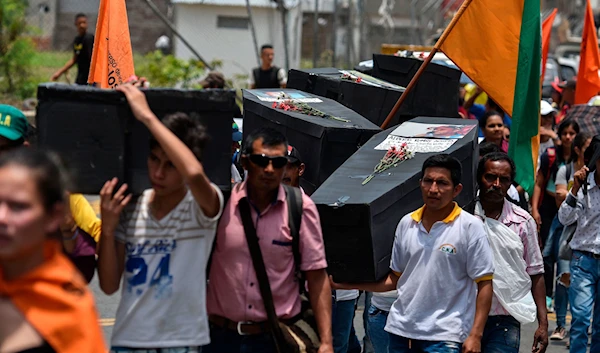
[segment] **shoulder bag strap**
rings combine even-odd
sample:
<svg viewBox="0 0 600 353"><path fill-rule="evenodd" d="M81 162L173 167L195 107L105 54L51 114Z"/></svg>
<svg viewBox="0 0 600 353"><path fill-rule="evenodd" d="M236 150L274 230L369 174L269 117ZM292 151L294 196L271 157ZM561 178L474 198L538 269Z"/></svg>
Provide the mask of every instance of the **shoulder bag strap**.
<svg viewBox="0 0 600 353"><path fill-rule="evenodd" d="M277 314L275 308L269 281L255 228L252 220L250 206L249 202L247 198L243 198L238 204L242 220L245 234L259 286L261 294L267 314L269 324L271 331L274 336L274 343L278 352L281 352L278 342L283 342L283 335L280 328Z"/></svg>

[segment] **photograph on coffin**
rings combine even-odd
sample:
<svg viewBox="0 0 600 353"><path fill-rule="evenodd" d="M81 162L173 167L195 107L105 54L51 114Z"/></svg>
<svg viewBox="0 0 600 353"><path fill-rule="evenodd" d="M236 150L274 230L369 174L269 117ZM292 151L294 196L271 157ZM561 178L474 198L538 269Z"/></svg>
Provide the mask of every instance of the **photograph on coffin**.
<svg viewBox="0 0 600 353"><path fill-rule="evenodd" d="M137 194L150 187L147 171L150 133L146 127L134 118L124 96L120 92L89 87L57 84L43 84L38 87L38 102L36 121L38 132L38 143L41 147L55 151L61 155L75 175L74 192L97 194L107 180L116 177L122 182L128 183L131 191ZM235 103L235 92L227 90L201 90L145 89L145 93L151 109L160 118L172 113L183 112L199 120L206 128L210 139L203 154L203 163L208 177L226 193L231 189L231 129Z"/></svg>
<svg viewBox="0 0 600 353"><path fill-rule="evenodd" d="M419 182L424 161L432 155L446 153L457 158L462 164L462 178L463 190L456 199L460 207L471 207L476 194L475 173L478 159L477 122L472 120L433 118L417 118L410 121L408 130L403 130L401 126L388 129L374 136L330 176L312 196L319 210L325 243L329 272L337 282L372 282L380 280L389 273L390 258L396 227L403 216L421 207L423 203ZM384 149L380 147L386 140L404 135L413 135L432 124L442 126L462 126L463 137L452 139L413 137L402 137L401 143ZM417 129L410 124L424 125Z"/></svg>
<svg viewBox="0 0 600 353"><path fill-rule="evenodd" d="M244 138L255 129L262 127L269 127L279 131L286 136L288 142L298 150L305 160L306 172L302 179L302 186L309 195L317 188L345 161L375 134L381 131L379 127L358 114L333 100L292 89L278 90L244 90ZM272 97L278 98L273 101Z"/></svg>

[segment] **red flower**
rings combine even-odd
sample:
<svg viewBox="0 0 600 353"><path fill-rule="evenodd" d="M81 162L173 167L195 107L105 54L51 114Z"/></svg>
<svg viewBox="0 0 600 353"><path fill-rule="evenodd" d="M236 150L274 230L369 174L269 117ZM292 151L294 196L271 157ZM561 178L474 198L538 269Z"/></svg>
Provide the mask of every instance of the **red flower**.
<svg viewBox="0 0 600 353"><path fill-rule="evenodd" d="M358 83L360 83L362 80L362 78L358 77L356 81Z"/></svg>
<svg viewBox="0 0 600 353"><path fill-rule="evenodd" d="M274 102L272 106L272 108L277 108L277 102Z"/></svg>

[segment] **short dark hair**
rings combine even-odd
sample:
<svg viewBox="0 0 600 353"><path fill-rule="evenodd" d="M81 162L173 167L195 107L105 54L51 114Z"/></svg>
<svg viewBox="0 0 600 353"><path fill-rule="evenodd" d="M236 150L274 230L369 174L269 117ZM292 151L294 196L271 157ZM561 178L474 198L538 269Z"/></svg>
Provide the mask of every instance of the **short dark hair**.
<svg viewBox="0 0 600 353"><path fill-rule="evenodd" d="M462 166L459 160L447 154L440 154L429 157L425 162L422 167L421 178L423 178L427 168L443 168L449 170L451 175L452 182L455 186L461 183L462 175Z"/></svg>
<svg viewBox="0 0 600 353"><path fill-rule="evenodd" d="M261 50L261 54L263 50L268 49L273 49L273 45L269 44L266 44L262 45Z"/></svg>
<svg viewBox="0 0 600 353"><path fill-rule="evenodd" d="M56 154L44 150L31 148L20 147L0 155L0 168L12 166L19 166L27 168L30 172L43 203L45 211L49 211L57 204L65 202L65 192L69 183L69 179L61 160Z"/></svg>
<svg viewBox="0 0 600 353"><path fill-rule="evenodd" d="M492 142L484 142L479 145L479 156L482 157L488 154L496 152L502 152L501 147L496 144Z"/></svg>
<svg viewBox="0 0 600 353"><path fill-rule="evenodd" d="M76 14L75 19L75 23L79 18L83 18L82 17L87 19L87 15L83 13L80 13Z"/></svg>
<svg viewBox="0 0 600 353"><path fill-rule="evenodd" d="M180 112L167 115L162 119L162 123L172 132L191 150L198 160L202 161L202 155L205 147L210 138L203 124L200 122L198 117L193 116ZM160 146L160 145L153 135L150 139L150 150Z"/></svg>
<svg viewBox="0 0 600 353"><path fill-rule="evenodd" d="M506 153L500 152L494 152L483 156L479 162L477 172L477 181L481 186L481 182L485 169L485 164L489 161L505 161L510 164L511 170L511 182L515 180L516 174L516 166L514 162Z"/></svg>
<svg viewBox="0 0 600 353"><path fill-rule="evenodd" d="M504 121L503 114L495 110L490 110L485 113L479 121L479 125L480 129L484 130L490 117L495 116L499 116L502 120L504 125Z"/></svg>
<svg viewBox="0 0 600 353"><path fill-rule="evenodd" d="M281 133L275 129L263 127L255 130L250 133L246 138L244 142L243 151L243 155L249 155L253 153L253 144L256 140L261 139L264 146L272 147L280 145L284 145L287 152L288 143L286 137Z"/></svg>
<svg viewBox="0 0 600 353"><path fill-rule="evenodd" d="M575 155L579 157L575 151L575 147L580 148L580 152L587 141L587 140L593 138L593 136L591 133L584 131L580 131L575 137L573 141L572 148L571 153L572 151L572 155L571 160L576 160L576 159Z"/></svg>

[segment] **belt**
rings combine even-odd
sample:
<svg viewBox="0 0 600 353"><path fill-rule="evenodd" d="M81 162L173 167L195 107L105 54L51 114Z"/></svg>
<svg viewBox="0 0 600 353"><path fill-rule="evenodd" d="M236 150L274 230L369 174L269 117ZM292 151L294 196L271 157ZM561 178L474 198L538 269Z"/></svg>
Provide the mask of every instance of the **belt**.
<svg viewBox="0 0 600 353"><path fill-rule="evenodd" d="M585 255L594 259L600 259L600 254L596 254L591 252L585 251L577 250Z"/></svg>
<svg viewBox="0 0 600 353"><path fill-rule="evenodd" d="M223 317L216 315L209 315L209 322L215 326L237 332L240 336L253 335L257 335L266 333L270 332L270 328L267 322L255 323L257 322L239 322L233 321Z"/></svg>

